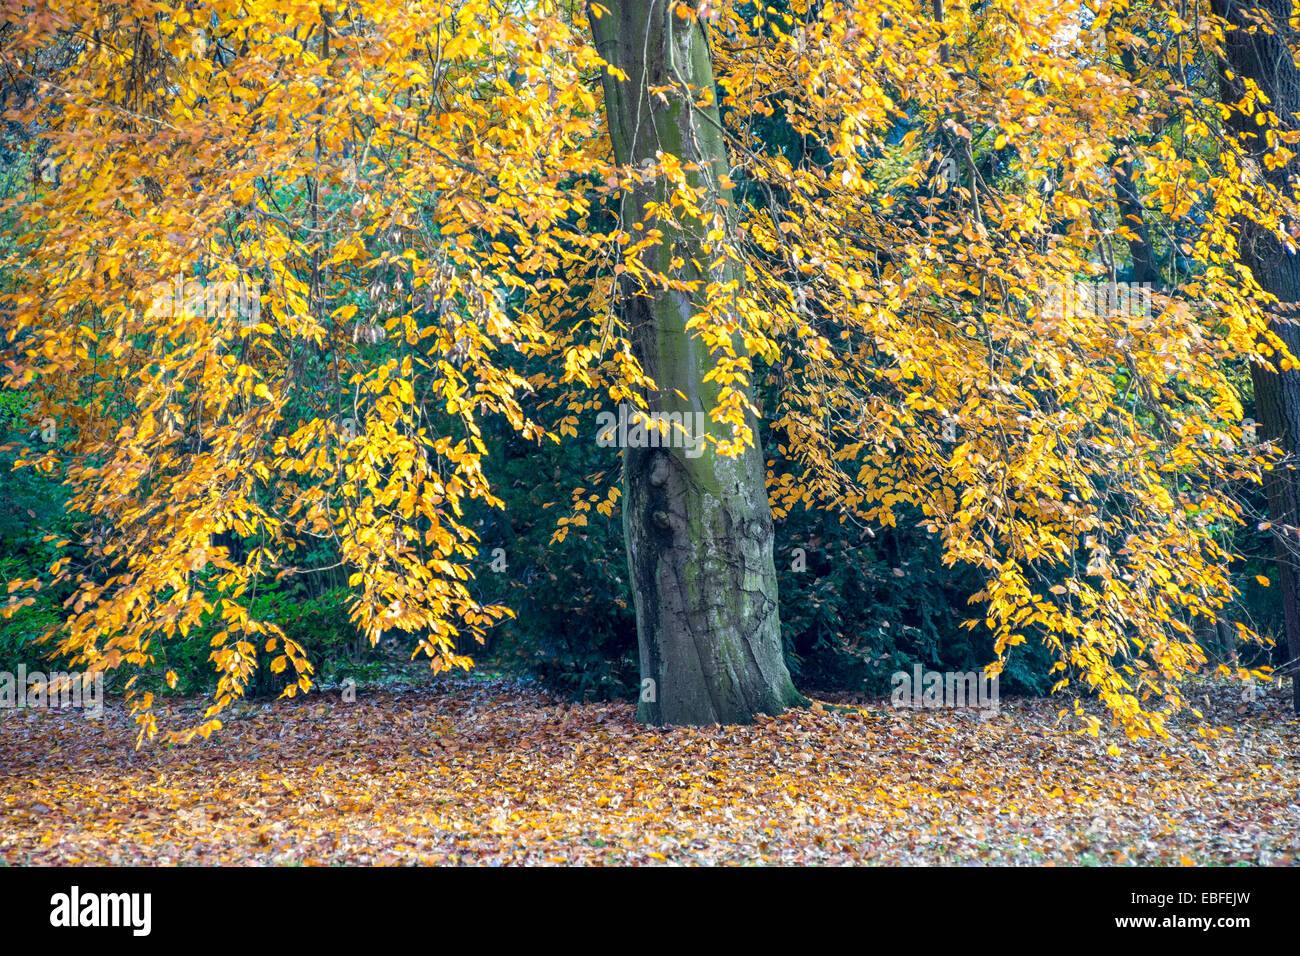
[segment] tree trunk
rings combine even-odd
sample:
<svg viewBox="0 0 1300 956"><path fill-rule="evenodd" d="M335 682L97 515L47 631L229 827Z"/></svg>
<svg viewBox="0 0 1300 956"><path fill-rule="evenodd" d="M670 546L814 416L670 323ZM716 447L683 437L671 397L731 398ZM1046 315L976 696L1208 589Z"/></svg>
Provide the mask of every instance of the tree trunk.
<svg viewBox="0 0 1300 956"><path fill-rule="evenodd" d="M1130 145L1128 140L1122 139L1116 142L1116 156L1112 163L1112 168L1117 206L1123 224L1129 232L1128 244L1132 263L1132 282L1159 287L1161 281L1144 209L1135 187L1131 160L1126 156Z"/></svg>
<svg viewBox="0 0 1300 956"><path fill-rule="evenodd" d="M776 714L801 701L783 659L773 552L773 529L761 450L753 447L737 458L722 457L705 443L698 448L624 447L624 524L637 616L642 684L638 719L651 724L693 725L748 722L758 713ZM708 44L700 24L673 16L665 0L603 0L610 12L590 17L597 48L606 61L627 73L626 82L605 76L606 115L616 161L637 166L661 152L700 165L701 171L689 175L696 186L706 174L715 184L728 167L717 107L700 108L679 92L681 83L716 93ZM704 294L658 288L645 291L625 279L619 304L637 358L658 389L644 395L651 413L676 414L713 435L730 430L707 419L717 402L718 386L703 379L714 363L706 346L685 327ZM681 280L707 280L692 262L705 262L700 224L686 222L680 230L661 222L664 242L644 253L656 271L667 274L676 255L686 264L675 272ZM659 181L640 185L622 199L624 229L643 218L644 203L664 199L668 188ZM672 86L665 99L648 91Z"/></svg>
<svg viewBox="0 0 1300 956"><path fill-rule="evenodd" d="M1121 222L1130 234L1128 243L1132 265L1132 282L1160 287L1162 282L1143 204L1135 185L1130 154L1131 144L1126 137L1115 142L1116 153L1111 166L1114 179L1114 191ZM1133 81L1138 77L1136 57L1131 47L1126 46L1122 52L1121 61L1126 78Z"/></svg>
<svg viewBox="0 0 1300 956"><path fill-rule="evenodd" d="M1252 363L1251 370L1261 438L1278 443L1287 460L1266 475L1266 491L1277 543L1278 577L1281 588L1289 660L1300 658L1300 578L1295 565L1297 527L1300 523L1300 482L1294 465L1300 444L1300 368L1269 372ZM1253 80L1270 100L1266 108L1276 113L1285 128L1296 128L1295 113L1300 109L1300 76L1288 47L1291 0L1264 0L1244 6L1213 0L1213 12L1238 26L1259 22L1249 11L1258 9L1271 18L1272 28L1249 34L1243 30L1228 31L1225 43L1226 65L1220 76L1224 102L1231 105L1244 98L1243 77ZM1240 232L1241 255L1262 288L1280 299L1270 325L1294 357L1300 358L1300 256L1291 253L1268 231L1248 221ZM1261 160L1267 148L1253 119L1234 111L1229 123L1274 189L1291 190L1288 180L1300 173L1300 162L1294 161L1269 171ZM1292 680L1295 709L1300 713L1300 680ZM1294 666L1287 669L1296 677Z"/></svg>

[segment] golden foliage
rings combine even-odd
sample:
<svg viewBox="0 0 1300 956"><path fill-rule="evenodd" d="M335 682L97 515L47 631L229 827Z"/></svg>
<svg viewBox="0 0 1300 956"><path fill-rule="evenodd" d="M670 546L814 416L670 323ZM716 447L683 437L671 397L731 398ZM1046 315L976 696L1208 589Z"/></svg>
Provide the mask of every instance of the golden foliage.
<svg viewBox="0 0 1300 956"><path fill-rule="evenodd" d="M1062 677L1096 692L1131 735L1161 734L1183 677L1205 663L1190 629L1231 599L1226 536L1240 515L1232 484L1257 480L1272 451L1249 442L1229 366L1284 353L1266 327L1266 297L1239 260L1237 225L1245 217L1282 231L1292 199L1270 191L1226 126L1207 71L1223 32L1203 9L1191 24L1163 4L889 0L770 9L672 4L678 29L707 29L720 89L686 91L699 105L722 99L733 166L726 174L673 154L633 169L613 166L600 112L600 64L582 21L563 5L454 0L75 3L49 0L7 6L0 63L35 82L36 96L10 115L35 122L55 175L11 201L24 225L8 265L22 281L8 302L9 384L30 386L75 439L29 459L39 469L65 468L79 508L109 529L92 569L57 563L52 574L78 583L58 645L89 667L148 666L156 643L219 619L213 654L222 682L203 734L244 687L262 647L309 688L311 667L299 647L248 609L258 582L301 572L296 555L312 540L335 541L352 577L354 620L372 641L389 628L418 633L436 669L468 665L453 638L478 634L507 611L477 604L466 586L475 535L461 520L467 500L499 504L483 474L482 420L499 414L528 439L577 438L582 416L606 400L635 402L646 383L615 312L615 281L704 292L690 326L714 355L716 451L729 455L751 440L749 385L776 387L770 489L777 517L800 505L841 509L845 519L890 524L911 513L944 542L946 558L985 570L982 620L996 635L997 667L1028 638L1047 641ZM1077 283L1114 283L1133 224L1118 213L1113 173L1122 160L1138 169L1148 210L1178 254L1148 309L1078 306ZM709 262L650 264L664 230L690 227L704 236ZM652 180L664 189L639 222L618 222L608 211L622 192ZM259 287L259 312L240 316L210 305L222 283ZM549 390L566 413L554 431L527 417L520 397ZM1293 140L1255 101L1237 104L1271 126L1268 166L1290 163ZM776 122L804 144L793 159L760 132ZM142 736L157 729L145 697L135 699ZM567 522L616 502L593 493Z"/></svg>

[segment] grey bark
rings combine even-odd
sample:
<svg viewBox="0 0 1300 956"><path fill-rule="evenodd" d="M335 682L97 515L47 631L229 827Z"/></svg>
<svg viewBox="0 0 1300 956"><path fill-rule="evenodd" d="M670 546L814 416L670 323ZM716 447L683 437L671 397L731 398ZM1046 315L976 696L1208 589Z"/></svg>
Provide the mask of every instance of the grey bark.
<svg viewBox="0 0 1300 956"><path fill-rule="evenodd" d="M683 447L624 448L624 527L636 607L643 689L637 718L651 724L694 725L749 722L758 713L776 714L802 700L792 682L783 658L773 554L773 530L761 450L753 447L736 459L719 456L706 443L704 453L691 458ZM716 91L707 40L701 27L672 15L665 0L603 0L609 11L599 18L589 12L595 43L604 59L627 73L627 81L605 77L605 108L616 161L638 167L661 151L701 166L691 177L695 185L705 177L716 186L728 163L717 107L695 105L702 89ZM707 414L717 403L717 386L703 379L714 363L705 344L685 328L697 304L686 291L639 288L624 280L619 307L637 359L658 387L643 396L652 413ZM656 271L667 273L674 255L685 261L676 278L705 279L691 261L708 262L701 252L702 226L688 223L678 230L659 222L667 236L657 248L645 252ZM651 182L623 195L624 229L644 218L644 205L667 195L663 182ZM721 436L730 428L708 422L706 431ZM674 87L664 97L649 93L652 88ZM683 83L695 88L695 98L682 93ZM729 190L716 188L715 194L729 198Z"/></svg>

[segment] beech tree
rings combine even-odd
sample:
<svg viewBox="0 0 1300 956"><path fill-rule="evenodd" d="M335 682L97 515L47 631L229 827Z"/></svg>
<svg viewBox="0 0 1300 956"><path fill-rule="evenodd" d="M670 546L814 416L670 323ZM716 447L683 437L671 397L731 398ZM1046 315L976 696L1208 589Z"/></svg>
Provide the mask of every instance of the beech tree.
<svg viewBox="0 0 1300 956"><path fill-rule="evenodd" d="M1286 354L1237 247L1243 217L1282 237L1276 192L1225 138L1221 104L1189 66L1215 55L1215 19L1164 6L1010 1L747 4L638 0L575 8L557 2L217 0L86 3L16 0L5 7L0 65L39 91L6 117L32 125L45 174L9 205L20 224L8 256L5 385L29 389L62 438L31 450L29 466L63 474L103 540L72 543L43 579L11 582L11 609L54 582L73 589L66 619L49 632L57 649L84 667L151 669L160 643L210 633L219 692L203 724L169 731L175 739L212 731L263 655L310 689L312 664L276 624L249 611L259 584L313 571L310 542L327 542L351 576L353 621L368 638L411 631L436 670L470 666L455 639L476 636L510 610L480 604L467 584L478 555L466 503L501 504L484 470L483 420L494 416L529 441L591 441L591 417L623 404L661 436L659 447L623 448L624 487L576 488L557 537L622 504L646 680L655 682L641 718L666 722L739 721L798 701L781 656L772 551L773 519L810 507L865 526L915 522L942 541L945 562L976 567L984 579L970 627L987 629L993 672L1029 640L1044 644L1085 728L1102 730L1081 697L1095 694L1129 735L1163 734L1189 676L1207 663L1193 630L1233 600L1230 532L1244 516L1233 489L1261 477L1272 453L1250 444L1229 363ZM1153 295L1117 290L1136 201L1172 236L1183 268ZM704 455L683 455L660 427L684 413L705 413ZM148 693L132 693L142 739L158 732ZM1172 37L1136 77L1121 57ZM1290 160L1289 135L1270 142L1264 165ZM37 54L56 43L75 54L51 66ZM558 411L554 423L528 411L541 399ZM1116 183L1117 143L1129 167Z"/></svg>
<svg viewBox="0 0 1300 956"><path fill-rule="evenodd" d="M624 453L624 525L635 598L643 680L649 680L640 715L651 723L742 723L757 713L775 714L799 700L783 659L773 549L773 527L760 448L753 438L734 457L711 453L692 460L682 448L627 448ZM706 34L696 17L679 18L667 0L624 0L591 17L597 50L610 67L603 86L614 161L625 168L653 165L664 155L676 156L689 170L683 181L705 197L698 212L661 228L662 238L643 252L647 270L675 281L654 284L627 278L620 293L620 309L636 360L655 385L640 397L657 422L663 415L707 413L720 405L714 350L692 333L692 317L709 309L708 289L744 283L744 271L726 260L710 270L707 233L735 230L728 162ZM621 200L621 219L630 225L671 199L671 186L663 179L652 179L626 191ZM743 336L736 334L724 346L730 357L748 356ZM745 429L753 436L757 425L748 388L741 387L747 402Z"/></svg>

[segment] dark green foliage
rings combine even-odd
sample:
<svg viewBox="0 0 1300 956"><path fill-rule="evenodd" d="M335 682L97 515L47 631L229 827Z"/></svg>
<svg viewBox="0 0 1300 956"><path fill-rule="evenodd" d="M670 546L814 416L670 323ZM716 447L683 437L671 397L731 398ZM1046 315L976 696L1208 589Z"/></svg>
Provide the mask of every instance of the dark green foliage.
<svg viewBox="0 0 1300 956"><path fill-rule="evenodd" d="M13 469L24 447L39 445L41 438L39 424L31 419L28 396L23 392L0 388L0 584L39 576L56 557L54 542L43 540L50 534L71 538L74 517L66 513L67 493L56 476L40 474L31 469ZM48 648L35 643L48 627L62 619L63 591L42 591L34 604L21 609L8 619L0 618L0 670L14 670L20 663L32 670L45 665Z"/></svg>
<svg viewBox="0 0 1300 956"><path fill-rule="evenodd" d="M595 445L595 414L590 415L589 428L561 446L529 444L512 435L497 435L501 450L494 459L507 511L486 513L480 521L482 544L476 574L485 601L509 605L518 616L497 626L487 657L498 666L535 675L555 691L577 699L632 698L639 682L635 620L622 535L621 512L617 507L609 518L590 511L587 526L572 529L563 543L550 544L563 504L547 508L547 502L566 502L572 489L579 486L591 493L608 485L589 481L595 472L617 483L619 463L612 450Z"/></svg>
<svg viewBox="0 0 1300 956"><path fill-rule="evenodd" d="M934 538L902 521L899 527L875 529L873 534L830 516L796 512L777 524L777 566L780 584L782 621L788 664L805 689L871 694L887 694L894 671L909 671L917 662L929 670L970 672L993 660L992 638L984 628L967 629L960 624L978 614L966 599L980 588L978 577L968 569L944 567L940 562L941 550ZM1050 656L1039 646L1025 645L1014 653L1000 680L1001 692L1041 693L1049 687Z"/></svg>
<svg viewBox="0 0 1300 956"><path fill-rule="evenodd" d="M347 678L370 680L383 676L382 655L365 642L348 619L347 603L349 595L345 588L335 588L312 597L302 586L289 586L261 594L252 601L252 616L277 624L288 637L301 645L316 668L315 681L334 683ZM217 676L209 659L211 635L217 629L211 627L186 639L163 642L157 650L160 671L173 670L177 675L176 692L186 694L208 693L215 687ZM277 696L296 677L291 667L275 675L268 664L275 655L260 655L258 671L249 685L247 696L256 698Z"/></svg>

